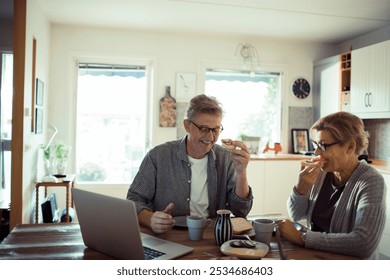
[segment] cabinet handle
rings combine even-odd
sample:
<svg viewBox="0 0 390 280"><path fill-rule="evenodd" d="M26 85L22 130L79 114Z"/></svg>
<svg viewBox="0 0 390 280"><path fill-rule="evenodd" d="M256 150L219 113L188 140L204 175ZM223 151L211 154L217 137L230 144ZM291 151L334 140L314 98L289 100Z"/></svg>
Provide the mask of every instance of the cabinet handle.
<svg viewBox="0 0 390 280"><path fill-rule="evenodd" d="M365 93L364 101L365 105L365 107L368 107L368 93Z"/></svg>
<svg viewBox="0 0 390 280"><path fill-rule="evenodd" d="M368 103L369 107L372 107L372 92L369 92L368 97Z"/></svg>

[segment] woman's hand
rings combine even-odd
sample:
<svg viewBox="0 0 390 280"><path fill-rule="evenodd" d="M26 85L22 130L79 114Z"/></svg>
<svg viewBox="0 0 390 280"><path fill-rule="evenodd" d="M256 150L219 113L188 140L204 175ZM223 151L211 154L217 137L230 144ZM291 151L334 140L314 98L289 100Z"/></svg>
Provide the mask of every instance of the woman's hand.
<svg viewBox="0 0 390 280"><path fill-rule="evenodd" d="M301 161L301 170L299 174L298 181L297 185L296 186L298 193L302 195L306 195L309 191L316 181L321 171L321 166L322 168L323 161L321 157L317 157L311 160L305 160Z"/></svg>
<svg viewBox="0 0 390 280"><path fill-rule="evenodd" d="M304 244L302 237L303 233L297 230L291 221L287 220L277 220L276 223L279 228L280 235L285 239L296 244L303 246Z"/></svg>

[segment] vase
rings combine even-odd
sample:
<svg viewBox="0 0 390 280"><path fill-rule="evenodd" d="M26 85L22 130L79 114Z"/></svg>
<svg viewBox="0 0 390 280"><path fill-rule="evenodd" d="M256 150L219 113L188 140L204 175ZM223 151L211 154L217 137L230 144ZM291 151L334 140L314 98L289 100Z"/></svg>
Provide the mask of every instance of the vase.
<svg viewBox="0 0 390 280"><path fill-rule="evenodd" d="M64 175L66 174L67 160L59 160L61 161L57 161L57 173L60 175Z"/></svg>
<svg viewBox="0 0 390 280"><path fill-rule="evenodd" d="M214 233L215 240L217 245L220 246L227 241L232 239L232 225L230 216L231 212L230 210L222 209L217 211L217 215L215 224Z"/></svg>
<svg viewBox="0 0 390 280"><path fill-rule="evenodd" d="M52 162L48 159L46 159L44 163L45 167L45 175L48 176L52 175Z"/></svg>

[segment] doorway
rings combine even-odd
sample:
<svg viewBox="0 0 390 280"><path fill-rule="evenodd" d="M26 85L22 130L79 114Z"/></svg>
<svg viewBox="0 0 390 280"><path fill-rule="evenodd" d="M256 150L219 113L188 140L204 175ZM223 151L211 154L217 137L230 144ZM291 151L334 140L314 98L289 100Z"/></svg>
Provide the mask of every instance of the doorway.
<svg viewBox="0 0 390 280"><path fill-rule="evenodd" d="M0 50L0 241L9 234L11 190L11 146L12 124L12 114L13 84L13 30L14 6L13 0L1 0L0 4L1 8L0 15L0 31L1 35Z"/></svg>

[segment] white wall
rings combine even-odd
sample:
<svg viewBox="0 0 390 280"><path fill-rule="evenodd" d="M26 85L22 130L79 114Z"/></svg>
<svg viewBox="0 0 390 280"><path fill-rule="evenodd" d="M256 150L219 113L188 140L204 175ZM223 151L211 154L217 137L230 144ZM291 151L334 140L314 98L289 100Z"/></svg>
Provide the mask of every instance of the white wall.
<svg viewBox="0 0 390 280"><path fill-rule="evenodd" d="M42 171L42 167L38 162L40 148L38 147L46 142L45 133L36 135L34 132L31 132L31 115L32 93L32 46L33 38L37 39L36 64L36 77L41 79L44 83L45 87L45 96L46 101L49 94L49 64L50 42L50 25L37 5L34 5L32 1L27 1L26 39L25 81L24 106L25 110L24 125L24 132L23 171L23 215L22 219L23 223L29 223L33 221L35 202L35 182L38 175ZM45 102L46 108L49 103Z"/></svg>
<svg viewBox="0 0 390 280"><path fill-rule="evenodd" d="M170 85L173 97L175 94L175 78L177 72L192 72L197 74L197 89L200 94L203 87L203 65L238 63L233 58L237 43L250 43L258 49L261 63L263 65L282 68L284 72L283 79L283 98L282 145L287 152L288 135L288 106L305 107L312 107L312 95L306 100L297 100L290 95L290 86L293 79L299 76L306 76L312 83L313 77L313 62L336 54L350 42L338 46L304 42L285 41L268 38L232 37L201 34L179 34L134 30L95 28L76 26L53 25L50 29L39 8L28 0L27 45L26 70L31 69L31 48L32 36L36 36L38 43L38 52L37 75L45 81L46 120L44 127L49 123L56 125L59 130L58 138L74 146L74 127L76 74L74 60L78 57L98 57L102 60L121 61L141 61L152 66L153 70L151 94L151 103L154 111L150 112L151 128L151 146L176 138L176 128L159 128L158 123L158 101L164 95L165 86ZM25 141L26 145L25 158L25 188L27 192L26 198L32 198L31 183L36 173L39 144L46 143L45 134L36 136L29 131L30 119L27 115L25 125ZM26 73L26 94L25 107L29 108L31 104L31 73ZM389 34L389 28L374 33L382 37ZM119 187L118 195L124 193L123 187ZM74 171L74 164L70 163L70 171ZM26 207L26 219L30 215ZM50 65L47 59L50 53Z"/></svg>
<svg viewBox="0 0 390 280"><path fill-rule="evenodd" d="M173 97L175 94L175 78L177 72L192 72L197 74L198 94L203 87L202 72L202 65L209 63L238 63L234 59L235 48L239 42L249 42L258 49L262 65L278 65L287 70L283 78L284 84L283 97L283 136L280 140L287 150L287 138L290 132L286 131L288 106L297 106L312 107L312 97L305 100L297 100L291 96L289 88L293 78L303 75L312 81L313 61L331 55L334 51L334 46L311 43L301 43L259 38L221 37L222 36L159 33L125 30L118 30L72 26L52 25L51 42L50 101L49 121L59 128L59 138L73 145L74 133L74 120L71 115L74 114L75 72L74 58L80 56L96 56L105 59L142 59L150 62L155 70L153 82L154 86L152 96L153 111L151 117L153 125L152 130L152 146L169 140L176 139L176 128L158 128L158 101L164 94L165 86L170 85Z"/></svg>
<svg viewBox="0 0 390 280"><path fill-rule="evenodd" d="M122 58L130 60L135 59L151 62L155 71L153 78L152 101L154 112L158 111L158 100L162 97L166 84L171 86L173 95L175 95L175 72L194 72L200 77L200 67L204 62L213 61L225 63L232 62L235 49L239 42L250 43L258 49L261 63L268 65L282 65L286 71L284 76L283 103L283 137L281 141L287 151L287 139L290 133L286 131L287 123L288 106L299 106L308 107L312 106L312 96L303 101L295 100L290 94L289 86L294 78L301 75L308 77L312 82L313 62L336 54L344 45L337 46L312 43L303 43L265 38L231 37L224 37L216 35L184 34L169 34L129 30L116 30L100 28L88 28L77 26L64 26L56 25L51 27L39 7L34 1L27 1L27 15L25 93L25 108L23 166L23 223L28 223L33 221L35 203L34 184L38 171L43 167L38 164L39 154L39 145L47 142L46 129L42 135L36 135L31 132L31 99L32 83L31 79L32 57L32 37L36 38L38 43L37 50L37 76L45 82L45 118L44 129L50 122L59 128L59 138L73 145L74 133L74 127L72 115L75 111L74 96L75 79L73 71L72 57L82 54L117 59ZM152 132L152 146L176 138L176 129L158 127L158 117L155 113L150 117L153 123ZM380 35L389 37L389 28L378 31ZM198 88L201 88L202 80L198 79Z"/></svg>
<svg viewBox="0 0 390 280"><path fill-rule="evenodd" d="M302 75L312 81L313 69L313 62L333 54L335 46L312 43L302 43L261 38L228 37L215 35L179 34L144 31L92 28L77 26L52 25L51 34L49 123L54 124L59 130L58 138L74 147L75 111L76 66L74 62L78 57L98 57L103 61L128 61L137 60L150 64L154 70L151 93L151 103L154 111L150 112L151 128L151 146L176 138L176 128L160 128L158 122L159 100L165 93L165 86L170 85L172 94L175 98L175 80L177 72L191 72L197 74L197 93L202 93L204 83L203 76L204 65L222 65L239 63L234 57L237 44L241 42L250 43L258 49L261 64L265 67L280 68L284 70L283 81L283 113L282 136L281 142L287 153L287 145L290 135L287 116L289 106L295 106L312 107L312 96L305 100L297 100L290 93L290 85L294 78ZM114 196L125 197L128 186L110 186L110 194ZM60 208L64 208L64 199L62 195L57 193L57 198ZM104 187L93 189L98 192L106 192ZM74 172L74 163L70 162L69 171ZM75 158L74 154L71 159Z"/></svg>

